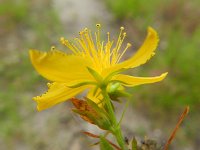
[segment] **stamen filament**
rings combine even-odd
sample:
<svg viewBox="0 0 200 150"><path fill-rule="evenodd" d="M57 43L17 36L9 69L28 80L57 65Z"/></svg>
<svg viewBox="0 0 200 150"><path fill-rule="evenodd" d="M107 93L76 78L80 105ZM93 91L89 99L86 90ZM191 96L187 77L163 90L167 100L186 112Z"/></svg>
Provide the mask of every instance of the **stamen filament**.
<svg viewBox="0 0 200 150"><path fill-rule="evenodd" d="M127 43L126 47L119 57L116 63L118 63L123 56L126 52L129 47L131 47L131 44L129 43Z"/></svg>
<svg viewBox="0 0 200 150"><path fill-rule="evenodd" d="M60 40L61 44L62 44L68 47L73 53L77 55L79 52L79 50L71 43L67 40L64 39L64 37L61 37Z"/></svg>

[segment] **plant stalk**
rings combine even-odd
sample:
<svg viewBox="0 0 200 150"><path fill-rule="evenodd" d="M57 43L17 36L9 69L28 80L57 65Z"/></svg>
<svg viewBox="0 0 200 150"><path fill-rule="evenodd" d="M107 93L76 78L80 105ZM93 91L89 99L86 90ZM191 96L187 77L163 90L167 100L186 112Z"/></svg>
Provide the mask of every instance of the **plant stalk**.
<svg viewBox="0 0 200 150"><path fill-rule="evenodd" d="M108 112L110 116L113 126L113 130L112 132L116 139L118 143L122 150L128 150L128 149L125 143L124 139L122 135L120 124L118 124L114 111L113 106L112 108L111 100L106 90L106 87L102 87L101 90L102 90L102 94L105 100L106 105L108 108Z"/></svg>

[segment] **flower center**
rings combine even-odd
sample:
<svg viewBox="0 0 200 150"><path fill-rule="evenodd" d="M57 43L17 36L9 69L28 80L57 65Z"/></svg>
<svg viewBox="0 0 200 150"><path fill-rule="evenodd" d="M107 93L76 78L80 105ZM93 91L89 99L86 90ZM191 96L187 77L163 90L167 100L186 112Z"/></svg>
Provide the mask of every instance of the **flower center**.
<svg viewBox="0 0 200 150"><path fill-rule="evenodd" d="M121 59L127 50L131 45L130 43L127 43L126 47L121 51L120 50L124 40L126 36L126 32L124 32L124 27L120 27L120 32L118 38L116 42L114 42L114 40L110 40L110 34L111 33L107 32L107 40L106 42L101 40L101 26L100 24L96 24L97 31L95 33L95 40L93 40L92 34L90 29L85 28L83 31L79 32L79 38L75 38L73 43L67 40L62 37L61 38L60 40L62 44L66 46L71 50L74 55L78 55L84 57L92 62L95 70L100 73L101 73L103 69L110 67L120 62ZM116 43L115 46L112 45Z"/></svg>

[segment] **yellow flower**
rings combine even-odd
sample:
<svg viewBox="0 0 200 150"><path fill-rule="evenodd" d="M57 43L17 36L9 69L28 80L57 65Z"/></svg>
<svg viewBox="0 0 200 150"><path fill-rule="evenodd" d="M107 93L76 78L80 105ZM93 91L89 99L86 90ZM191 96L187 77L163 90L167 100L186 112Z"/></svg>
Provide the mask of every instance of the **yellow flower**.
<svg viewBox="0 0 200 150"><path fill-rule="evenodd" d="M100 38L101 36L100 28L101 30L100 24L97 24L97 30L95 33L95 41L92 37L91 31L87 28L79 33L79 38L75 38L73 42L68 41L62 37L60 40L62 44L66 46L71 50L71 54L67 54L63 51L57 50L53 46L49 52L43 52L36 50L30 50L30 56L32 63L35 68L42 76L51 81L51 83L48 83L49 90L44 94L33 98L37 103L37 108L39 111L50 107L56 104L64 101L71 98L87 89L89 89L88 97L92 97L92 101L93 99L96 103L100 103L98 98L101 91L98 87L102 84L106 84L114 82L119 82L125 86L133 86L157 82L163 80L168 73L164 73L159 76L153 77L138 77L121 74L121 72L127 69L133 68L143 64L153 56L159 40L158 36L155 30L150 27L148 28L148 32L145 41L136 53L128 59L122 62L121 59L124 54L131 45L128 43L125 48L121 51L121 47L126 34L123 27L120 28L120 33L117 41L111 41L109 31L107 34L107 40L103 42ZM96 93L97 95L93 94Z"/></svg>

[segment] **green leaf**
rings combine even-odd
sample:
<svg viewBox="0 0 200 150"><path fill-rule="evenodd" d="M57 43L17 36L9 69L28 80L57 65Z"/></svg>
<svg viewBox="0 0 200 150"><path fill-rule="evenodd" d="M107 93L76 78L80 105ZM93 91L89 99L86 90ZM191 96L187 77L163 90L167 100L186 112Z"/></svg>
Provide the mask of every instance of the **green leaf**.
<svg viewBox="0 0 200 150"><path fill-rule="evenodd" d="M110 118L108 114L103 107L100 108L97 104L90 100L91 99L86 98L87 102L96 112L99 116L99 118L95 120L96 124L97 125L101 128L107 130L109 130L109 132L112 125Z"/></svg>
<svg viewBox="0 0 200 150"><path fill-rule="evenodd" d="M103 150L114 150L114 149L110 144L104 137L100 137L100 149Z"/></svg>

